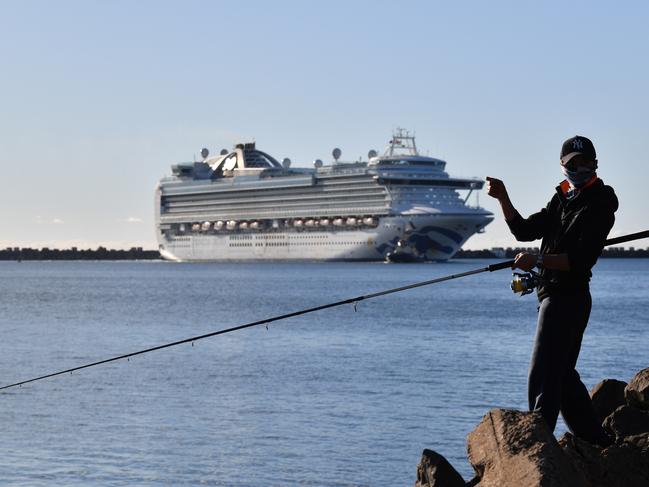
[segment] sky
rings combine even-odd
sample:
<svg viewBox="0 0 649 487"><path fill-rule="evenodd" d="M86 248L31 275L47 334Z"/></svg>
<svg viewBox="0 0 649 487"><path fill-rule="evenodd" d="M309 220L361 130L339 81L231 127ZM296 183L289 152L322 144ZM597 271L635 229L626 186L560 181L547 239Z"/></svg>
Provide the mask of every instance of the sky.
<svg viewBox="0 0 649 487"><path fill-rule="evenodd" d="M592 138L598 153L600 178L615 188L620 204L612 236L648 229L649 137L649 2L639 1L613 2L599 1L324 1L67 1L0 0L0 246L155 248L153 193L157 182L177 162L193 160L203 146L215 153L240 141L256 140L257 147L280 159L290 156L294 166L310 166L317 157L329 162L334 146L342 149L342 159L356 160L372 149L382 151L396 126L415 131L421 153L445 159L451 176L503 178L515 205L524 216L545 206L560 179L559 153L563 140L577 134ZM498 204L483 191L478 202L497 215L484 234L472 237L464 248L517 245L503 221Z"/></svg>

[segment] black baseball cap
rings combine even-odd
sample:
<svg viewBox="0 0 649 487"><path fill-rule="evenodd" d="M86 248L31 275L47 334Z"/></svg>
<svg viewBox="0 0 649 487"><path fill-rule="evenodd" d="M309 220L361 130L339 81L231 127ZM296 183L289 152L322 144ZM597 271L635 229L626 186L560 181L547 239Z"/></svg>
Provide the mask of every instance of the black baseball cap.
<svg viewBox="0 0 649 487"><path fill-rule="evenodd" d="M596 161L596 152L593 144L591 140L583 136L576 135L563 143L560 156L561 163L565 165L576 155L582 154L590 160Z"/></svg>

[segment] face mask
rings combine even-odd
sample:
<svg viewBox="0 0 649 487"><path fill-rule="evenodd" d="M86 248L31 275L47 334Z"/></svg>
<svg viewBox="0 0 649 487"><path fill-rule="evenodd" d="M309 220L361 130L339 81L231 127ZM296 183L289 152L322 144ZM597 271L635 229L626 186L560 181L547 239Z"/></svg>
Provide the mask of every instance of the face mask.
<svg viewBox="0 0 649 487"><path fill-rule="evenodd" d="M564 175L573 187L579 188L589 181L596 173L595 169L584 167L578 167L576 170L572 171L563 166L561 166Z"/></svg>

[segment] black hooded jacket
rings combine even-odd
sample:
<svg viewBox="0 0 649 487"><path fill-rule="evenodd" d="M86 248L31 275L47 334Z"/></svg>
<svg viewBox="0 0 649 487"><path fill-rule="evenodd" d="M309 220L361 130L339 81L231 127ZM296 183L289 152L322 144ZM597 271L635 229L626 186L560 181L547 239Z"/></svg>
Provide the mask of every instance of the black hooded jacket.
<svg viewBox="0 0 649 487"><path fill-rule="evenodd" d="M544 297L554 294L570 294L588 289L592 268L601 254L609 232L615 222L614 214L618 207L618 201L613 189L597 179L594 183L582 190L573 199L567 199L560 186L546 207L525 219L519 214L507 222L512 233L518 241L531 241L542 238L540 254L568 254L570 271L541 269L540 273L544 281L538 288L537 293L540 302Z"/></svg>

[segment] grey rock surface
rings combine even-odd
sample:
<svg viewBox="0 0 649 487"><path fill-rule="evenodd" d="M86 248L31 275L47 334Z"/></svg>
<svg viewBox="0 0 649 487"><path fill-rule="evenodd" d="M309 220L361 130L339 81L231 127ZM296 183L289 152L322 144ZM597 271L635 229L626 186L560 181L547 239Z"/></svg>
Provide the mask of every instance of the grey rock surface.
<svg viewBox="0 0 649 487"><path fill-rule="evenodd" d="M604 428L616 435L616 441L620 442L626 437L641 434L649 431L649 412L640 410L628 405L624 405L615 410L612 414L607 417L603 424Z"/></svg>
<svg viewBox="0 0 649 487"><path fill-rule="evenodd" d="M626 404L625 394L626 382L613 379L606 379L594 387L590 393L592 403L596 416L601 423L612 413L619 407Z"/></svg>
<svg viewBox="0 0 649 487"><path fill-rule="evenodd" d="M465 487L466 483L462 477L443 456L432 450L425 449L422 454L422 457L417 467L417 479L414 487Z"/></svg>
<svg viewBox="0 0 649 487"><path fill-rule="evenodd" d="M626 400L628 404L640 409L649 410L649 368L645 368L636 374L626 387L625 392Z"/></svg>
<svg viewBox="0 0 649 487"><path fill-rule="evenodd" d="M480 479L478 487L586 487L588 484L562 450L540 415L531 413L501 409L492 409L473 432L468 436L468 454L469 460Z"/></svg>

